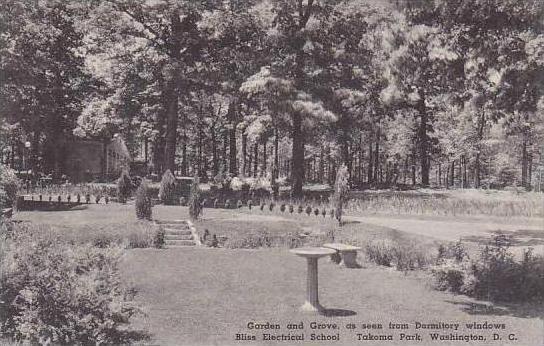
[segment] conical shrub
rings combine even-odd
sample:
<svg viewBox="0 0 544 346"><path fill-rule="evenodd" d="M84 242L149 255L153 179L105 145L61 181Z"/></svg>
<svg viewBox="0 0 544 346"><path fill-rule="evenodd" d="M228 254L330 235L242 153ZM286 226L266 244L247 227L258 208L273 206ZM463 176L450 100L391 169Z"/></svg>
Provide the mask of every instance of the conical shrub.
<svg viewBox="0 0 544 346"><path fill-rule="evenodd" d="M120 177L117 182L117 187L118 199L120 203L126 203L128 198L130 197L132 190L132 181L129 174L127 170L123 170ZM86 194L86 203L90 203L90 194Z"/></svg>
<svg viewBox="0 0 544 346"><path fill-rule="evenodd" d="M140 184L136 192L135 209L136 207L136 215L138 219L142 219L151 220L152 216L152 203L148 183L146 179L143 179Z"/></svg>
<svg viewBox="0 0 544 346"><path fill-rule="evenodd" d="M176 189L175 178L173 174L172 174L170 170L166 170L163 175L161 181L159 191L159 198L164 205L172 205L176 204L177 200L176 195Z"/></svg>

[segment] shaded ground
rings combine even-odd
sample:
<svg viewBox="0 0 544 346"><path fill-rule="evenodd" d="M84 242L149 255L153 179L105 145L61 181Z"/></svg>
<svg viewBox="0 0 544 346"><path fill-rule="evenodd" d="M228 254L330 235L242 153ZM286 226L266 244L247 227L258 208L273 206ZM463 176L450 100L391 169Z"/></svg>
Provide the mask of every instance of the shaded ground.
<svg viewBox="0 0 544 346"><path fill-rule="evenodd" d="M403 274L366 265L364 269L343 269L324 260L320 260L320 300L326 308L335 309L336 314L353 314L349 316L309 316L298 311L298 307L303 303L305 294L305 261L291 254L286 249L258 250L194 249L179 250L132 250L124 257L123 276L135 285L139 302L148 307L147 317L138 319L137 325L145 327L155 336L151 343L188 345L197 344L245 344L235 339L237 333L254 334L262 344L293 344L288 342L262 342L263 331L247 330L246 325L250 321L279 323L282 329L273 333L287 333L286 324L304 322L306 340L317 331L309 329L309 323L314 321L338 324L340 330L326 331L325 335L340 333L340 344L358 344L356 333L343 328L350 321L358 326L364 323L382 323L385 329L369 331L375 334L392 334L395 341L386 343L408 345L413 343L400 342L398 331L388 329L388 322L408 323L414 332L414 323L453 322L462 324L475 322L504 323L506 327L500 334L516 333L519 339L516 345L542 345L544 312L541 307L528 306L512 308L476 302L465 297L435 291L426 285L420 274ZM490 342L492 331L486 330L478 333L487 337L488 341L477 344L507 345L508 341ZM428 331L419 330L425 344L429 344ZM458 345L459 341L438 343L442 345ZM368 334L368 330L357 329L359 333ZM466 328L460 327L459 333L467 333ZM324 346L331 342L317 342Z"/></svg>

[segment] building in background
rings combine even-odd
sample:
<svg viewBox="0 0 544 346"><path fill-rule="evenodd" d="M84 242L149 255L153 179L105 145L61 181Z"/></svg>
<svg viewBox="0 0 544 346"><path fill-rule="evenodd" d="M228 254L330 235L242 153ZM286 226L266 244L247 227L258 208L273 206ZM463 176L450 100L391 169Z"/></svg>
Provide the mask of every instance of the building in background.
<svg viewBox="0 0 544 346"><path fill-rule="evenodd" d="M111 180L117 178L123 169L129 169L132 158L124 140L121 135L116 134L110 141L88 140L77 140L67 144L65 159L66 174L73 182L82 182L96 180Z"/></svg>

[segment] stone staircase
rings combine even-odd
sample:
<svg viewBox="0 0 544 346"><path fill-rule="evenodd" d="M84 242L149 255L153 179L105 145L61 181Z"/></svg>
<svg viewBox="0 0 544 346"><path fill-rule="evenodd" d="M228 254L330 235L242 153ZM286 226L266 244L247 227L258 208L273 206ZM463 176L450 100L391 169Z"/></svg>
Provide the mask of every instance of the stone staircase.
<svg viewBox="0 0 544 346"><path fill-rule="evenodd" d="M174 220L170 221L158 221L159 226L164 230L165 234L164 238L165 244L165 248L177 248L190 247L200 245L200 241L196 232L194 228L188 221L182 220Z"/></svg>

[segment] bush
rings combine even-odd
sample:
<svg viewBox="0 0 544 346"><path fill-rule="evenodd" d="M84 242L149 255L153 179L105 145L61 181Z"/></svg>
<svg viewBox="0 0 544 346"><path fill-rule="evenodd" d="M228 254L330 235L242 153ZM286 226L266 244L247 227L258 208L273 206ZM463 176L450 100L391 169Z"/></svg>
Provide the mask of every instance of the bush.
<svg viewBox="0 0 544 346"><path fill-rule="evenodd" d="M16 175L14 170L4 165L0 165L0 208L6 208L13 207L16 199L18 189L20 186L20 182Z"/></svg>
<svg viewBox="0 0 544 346"><path fill-rule="evenodd" d="M172 174L170 170L166 170L163 175L161 180L159 192L159 198L164 205L175 205L177 201L176 190L176 183L174 175Z"/></svg>
<svg viewBox="0 0 544 346"><path fill-rule="evenodd" d="M503 235L494 236L492 243L482 248L476 260L471 260L460 243L445 247L439 253L437 263L432 269L437 290L450 290L455 293L461 293L473 297L505 302L539 300L544 299L544 257L534 255L531 249L525 250L520 261L516 260L509 250L509 239Z"/></svg>
<svg viewBox="0 0 544 346"><path fill-rule="evenodd" d="M153 243L154 247L159 248L163 248L165 243L165 230L161 227L159 227L157 231L156 231L153 239Z"/></svg>
<svg viewBox="0 0 544 346"><path fill-rule="evenodd" d="M8 246L1 259L0 281L2 289L0 293L0 333L18 342L48 344L124 344L145 337L142 333L127 329L130 318L140 310L132 302L133 293L121 285L118 268L121 252L119 247L97 248L89 244L78 245L61 242L41 232L17 232L17 237L8 239Z"/></svg>
<svg viewBox="0 0 544 346"><path fill-rule="evenodd" d="M385 240L375 240L368 243L365 248L366 257L371 261L379 265L391 267L393 262L393 245L391 241Z"/></svg>
<svg viewBox="0 0 544 346"><path fill-rule="evenodd" d="M367 259L379 265L394 267L400 271L407 271L425 268L429 263L429 257L426 250L421 246L415 243L401 244L388 239L378 239L370 242L364 247L365 249Z"/></svg>
<svg viewBox="0 0 544 346"><path fill-rule="evenodd" d="M198 220L202 212L202 206L200 202L201 196L201 191L199 185L199 178L195 177L191 187L189 199L189 215L192 220Z"/></svg>
<svg viewBox="0 0 544 346"><path fill-rule="evenodd" d="M267 232L259 232L257 233L253 233L241 235L234 235L225 240L222 246L233 249L235 248L250 249L262 248L279 247L297 248L303 245L303 240L296 234L289 233L282 235L272 235Z"/></svg>
<svg viewBox="0 0 544 346"><path fill-rule="evenodd" d="M148 181L144 178L140 183L140 184L136 192L135 207L136 211L136 215L138 219L142 219L151 220L152 216L152 203L149 191L148 185Z"/></svg>
<svg viewBox="0 0 544 346"><path fill-rule="evenodd" d="M126 203L127 199L130 197L132 190L132 181L129 174L127 170L123 170L120 177L117 182L117 192L118 198L120 203ZM86 196L86 203L90 203L90 196L88 193Z"/></svg>

